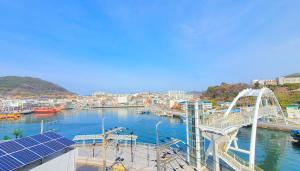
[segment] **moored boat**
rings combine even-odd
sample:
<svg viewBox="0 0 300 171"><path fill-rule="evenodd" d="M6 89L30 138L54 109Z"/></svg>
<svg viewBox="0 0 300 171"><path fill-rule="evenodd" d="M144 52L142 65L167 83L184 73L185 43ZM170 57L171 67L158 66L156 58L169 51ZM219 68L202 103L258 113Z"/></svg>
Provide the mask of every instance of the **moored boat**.
<svg viewBox="0 0 300 171"><path fill-rule="evenodd" d="M0 113L0 120L15 120L20 118L21 116L21 114L19 113Z"/></svg>
<svg viewBox="0 0 300 171"><path fill-rule="evenodd" d="M292 137L294 142L299 143L300 143L300 130L291 130L291 132L290 133Z"/></svg>
<svg viewBox="0 0 300 171"><path fill-rule="evenodd" d="M72 103L69 102L65 105L64 109L68 110L75 109L76 105Z"/></svg>
<svg viewBox="0 0 300 171"><path fill-rule="evenodd" d="M41 114L46 113L57 113L59 110L57 108L51 107L37 107L32 110L34 111L32 112Z"/></svg>
<svg viewBox="0 0 300 171"><path fill-rule="evenodd" d="M27 109L29 110L23 110L19 112L24 115L25 115L33 113L33 110Z"/></svg>

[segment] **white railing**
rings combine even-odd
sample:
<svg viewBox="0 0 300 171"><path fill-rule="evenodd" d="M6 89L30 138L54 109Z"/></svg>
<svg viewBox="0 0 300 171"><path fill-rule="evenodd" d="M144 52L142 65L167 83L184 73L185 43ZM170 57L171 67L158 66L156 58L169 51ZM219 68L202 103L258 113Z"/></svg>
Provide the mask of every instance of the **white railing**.
<svg viewBox="0 0 300 171"><path fill-rule="evenodd" d="M234 127L241 127L246 126L252 124L254 111L245 111L247 112L237 113L233 113L229 115L225 118L222 117L222 114L219 114L215 116L211 116L208 118L206 118L199 124L206 127L221 129L228 129ZM272 107L263 107L259 109L259 118L275 115L274 114L273 112L276 112L276 108Z"/></svg>

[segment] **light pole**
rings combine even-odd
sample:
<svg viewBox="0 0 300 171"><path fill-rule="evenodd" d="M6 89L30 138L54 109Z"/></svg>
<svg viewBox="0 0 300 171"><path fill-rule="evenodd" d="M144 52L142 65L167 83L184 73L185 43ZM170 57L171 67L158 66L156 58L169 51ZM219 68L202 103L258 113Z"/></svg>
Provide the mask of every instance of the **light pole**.
<svg viewBox="0 0 300 171"><path fill-rule="evenodd" d="M161 171L160 160L160 151L159 150L161 149L158 148L159 144L158 131L158 127L162 122L163 121L159 121L158 123L157 121L156 128L156 153L157 167L157 171Z"/></svg>
<svg viewBox="0 0 300 171"><path fill-rule="evenodd" d="M41 120L41 124L40 133L42 134L44 131L44 122L45 121Z"/></svg>
<svg viewBox="0 0 300 171"><path fill-rule="evenodd" d="M107 170L106 169L106 150L105 146L106 140L105 128L104 123L105 117L103 117L102 120L102 136L103 134L102 143L102 151L103 165L103 171Z"/></svg>
<svg viewBox="0 0 300 171"><path fill-rule="evenodd" d="M131 161L133 164L133 145L132 140L133 142L132 138L133 140L133 131L129 134L131 134Z"/></svg>
<svg viewBox="0 0 300 171"><path fill-rule="evenodd" d="M47 131L45 131L44 127L45 129L45 125L48 126L45 124L55 124L57 121L56 120L52 121L44 122L44 120L41 120L40 127L40 134L44 134L42 133L49 131L55 131L55 129L54 128L46 130Z"/></svg>

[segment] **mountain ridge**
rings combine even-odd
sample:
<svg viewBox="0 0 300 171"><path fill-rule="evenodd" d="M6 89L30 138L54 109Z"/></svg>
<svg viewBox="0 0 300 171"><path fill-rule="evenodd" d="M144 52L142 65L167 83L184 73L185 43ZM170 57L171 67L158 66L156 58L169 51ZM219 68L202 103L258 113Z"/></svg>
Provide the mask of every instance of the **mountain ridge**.
<svg viewBox="0 0 300 171"><path fill-rule="evenodd" d="M3 97L10 96L62 96L73 95L75 94L62 87L58 85L48 81L38 78L26 76L25 77L17 76L2 76L4 77L0 77L0 96L5 96Z"/></svg>

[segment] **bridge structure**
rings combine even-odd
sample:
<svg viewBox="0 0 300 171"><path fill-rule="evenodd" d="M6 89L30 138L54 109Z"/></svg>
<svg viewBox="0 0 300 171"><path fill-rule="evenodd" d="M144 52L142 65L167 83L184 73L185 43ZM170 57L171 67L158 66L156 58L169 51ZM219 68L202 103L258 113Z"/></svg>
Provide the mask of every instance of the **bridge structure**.
<svg viewBox="0 0 300 171"><path fill-rule="evenodd" d="M240 92L232 102L226 112L214 115L202 120L199 125L199 128L204 138L208 139L210 143L206 152L206 156L213 156L214 162L214 170L216 171L220 170L219 160L221 159L235 170L263 170L255 165L255 157L256 139L257 125L258 121L263 122L274 122L287 124L286 116L283 112L277 99L272 90L265 87L260 89L246 89ZM245 126L252 126L251 131L251 135L249 149L239 149L237 135L240 128ZM249 161L243 160L237 156L235 152L243 153L249 156ZM234 108L239 108L241 112L233 112Z"/></svg>

